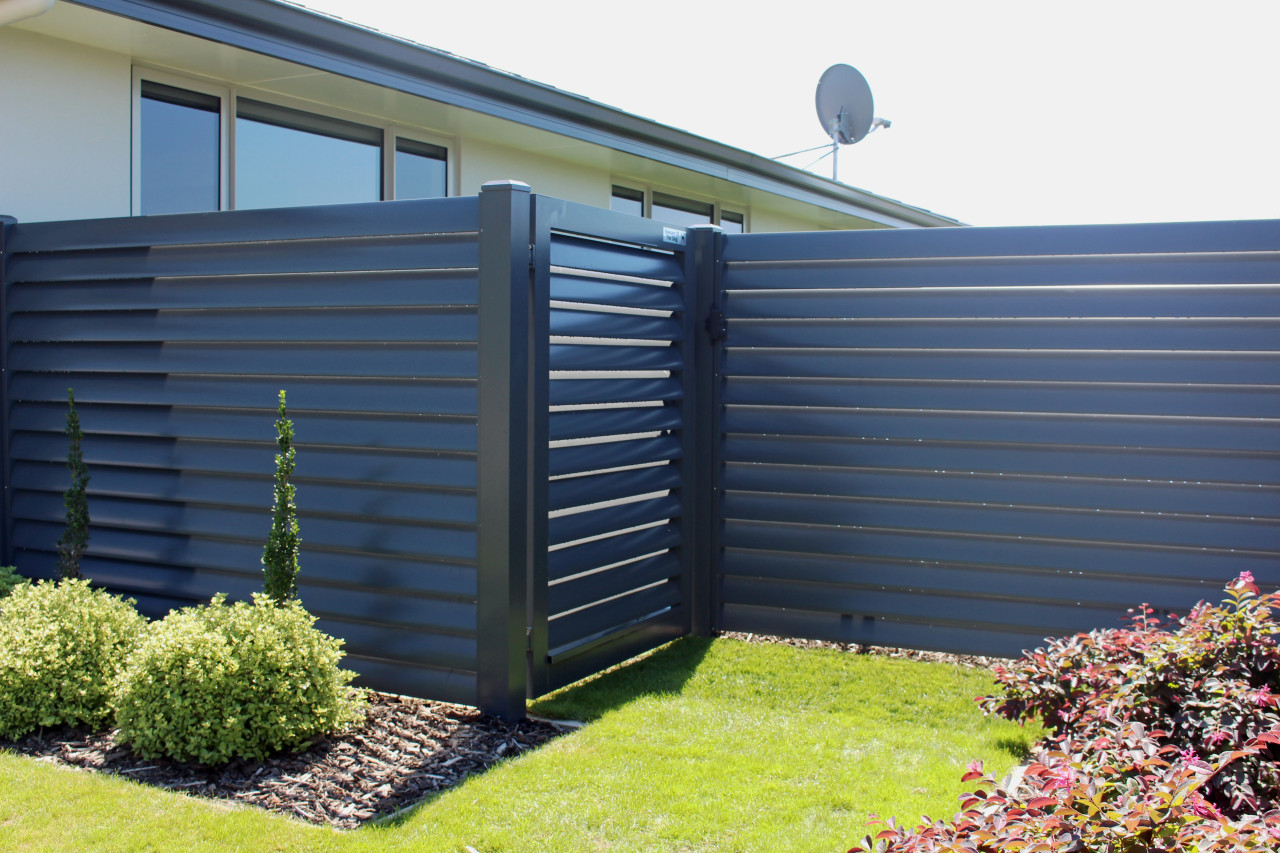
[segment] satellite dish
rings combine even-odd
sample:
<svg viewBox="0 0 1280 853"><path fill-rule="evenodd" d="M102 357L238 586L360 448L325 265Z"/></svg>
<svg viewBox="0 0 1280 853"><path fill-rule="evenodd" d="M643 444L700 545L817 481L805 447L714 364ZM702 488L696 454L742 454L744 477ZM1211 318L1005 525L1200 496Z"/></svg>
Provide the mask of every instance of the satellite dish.
<svg viewBox="0 0 1280 853"><path fill-rule="evenodd" d="M836 143L845 145L859 142L870 132L874 118L873 97L868 83L858 70L846 64L836 64L827 69L820 78L816 92L816 109L825 133Z"/></svg>

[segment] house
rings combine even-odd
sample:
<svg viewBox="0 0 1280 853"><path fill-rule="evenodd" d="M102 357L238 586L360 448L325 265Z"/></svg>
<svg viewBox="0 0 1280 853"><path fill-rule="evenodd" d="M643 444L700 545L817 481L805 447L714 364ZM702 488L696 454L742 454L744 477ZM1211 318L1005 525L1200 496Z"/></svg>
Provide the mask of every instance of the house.
<svg viewBox="0 0 1280 853"><path fill-rule="evenodd" d="M682 224L711 222L731 231L782 231L954 225L955 220L884 198L465 59L273 0L0 0L0 212L27 222L473 194L488 180L517 177L542 193Z"/></svg>

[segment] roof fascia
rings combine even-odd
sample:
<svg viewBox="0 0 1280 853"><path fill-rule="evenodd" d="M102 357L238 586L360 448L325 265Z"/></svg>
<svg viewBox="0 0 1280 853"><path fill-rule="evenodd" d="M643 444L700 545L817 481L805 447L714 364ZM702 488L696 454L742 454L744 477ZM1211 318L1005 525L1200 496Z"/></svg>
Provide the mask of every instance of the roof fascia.
<svg viewBox="0 0 1280 853"><path fill-rule="evenodd" d="M696 172L891 227L957 225L956 220L868 193L626 112L577 95L433 49L286 4L262 0L66 0L71 3L404 92Z"/></svg>

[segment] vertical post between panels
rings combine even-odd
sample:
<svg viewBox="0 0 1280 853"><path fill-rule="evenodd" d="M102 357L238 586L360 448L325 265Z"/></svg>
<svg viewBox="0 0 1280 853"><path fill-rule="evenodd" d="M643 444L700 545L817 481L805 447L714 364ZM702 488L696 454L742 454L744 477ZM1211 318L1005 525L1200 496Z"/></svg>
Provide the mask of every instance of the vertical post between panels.
<svg viewBox="0 0 1280 853"><path fill-rule="evenodd" d="M0 215L0 494L0 565L9 565L13 563L11 493L11 455L9 421L9 411L10 407L7 334L9 319L8 307L7 250L10 233L17 220L13 217Z"/></svg>
<svg viewBox="0 0 1280 853"><path fill-rule="evenodd" d="M530 549L529 534L530 507L529 352L531 333L531 276L529 247L531 198L529 185L514 181L494 181L481 187L479 206L478 464L477 679L478 704L484 712L512 721L525 715L527 650L526 615Z"/></svg>
<svg viewBox="0 0 1280 853"><path fill-rule="evenodd" d="M690 544L689 632L707 637L718 627L718 579L720 572L720 521L719 500L721 481L720 440L720 353L724 332L724 319L719 307L720 261L725 234L717 226L694 226L688 230L689 242L686 258L687 315L685 354L686 447L685 452L686 507L685 542Z"/></svg>

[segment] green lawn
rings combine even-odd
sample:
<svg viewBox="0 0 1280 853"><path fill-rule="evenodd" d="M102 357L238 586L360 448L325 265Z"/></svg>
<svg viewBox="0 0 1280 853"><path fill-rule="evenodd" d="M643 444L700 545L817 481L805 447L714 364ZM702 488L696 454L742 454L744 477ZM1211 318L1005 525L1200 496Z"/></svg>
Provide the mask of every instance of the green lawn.
<svg viewBox="0 0 1280 853"><path fill-rule="evenodd" d="M0 754L0 850L321 850L506 851L842 851L862 837L871 812L913 823L923 812L940 818L954 813L964 764L978 757L999 774L1013 766L1041 732L982 717L972 699L990 687L989 674L946 666L828 651L690 638L535 704L531 711L545 716L587 720L589 725L447 791L391 823L340 834L247 808L230 807Z"/></svg>

